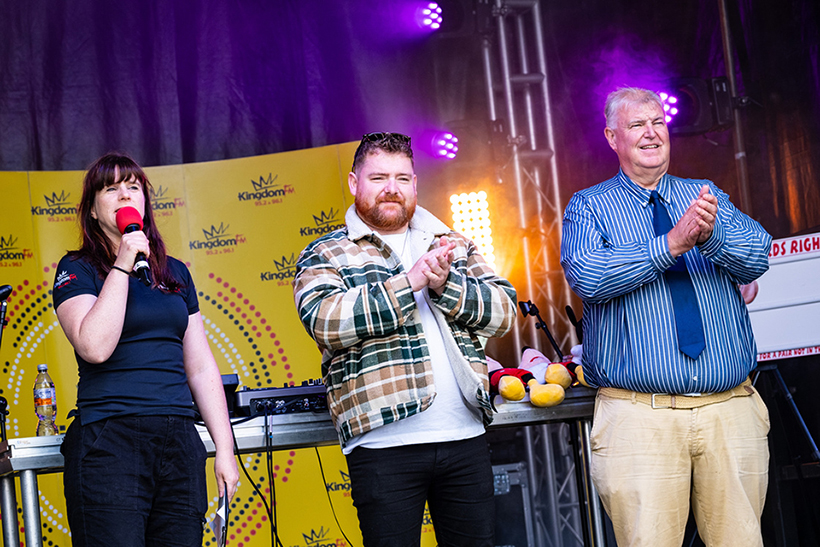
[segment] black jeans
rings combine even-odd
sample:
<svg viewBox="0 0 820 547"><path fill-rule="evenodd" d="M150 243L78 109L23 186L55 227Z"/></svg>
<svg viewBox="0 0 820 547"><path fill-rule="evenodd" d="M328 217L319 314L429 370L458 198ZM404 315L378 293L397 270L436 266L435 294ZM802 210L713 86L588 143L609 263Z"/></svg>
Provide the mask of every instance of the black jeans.
<svg viewBox="0 0 820 547"><path fill-rule="evenodd" d="M412 445L382 449L355 448L347 457L353 502L356 508L365 547L419 547L425 501L428 505L439 546L490 547L494 545L495 509L492 467L484 435L463 441Z"/></svg>
<svg viewBox="0 0 820 547"><path fill-rule="evenodd" d="M207 499L205 471L206 451L191 418L176 416L136 416L110 419L81 426L76 418L68 429L61 450L65 458L64 485L68 519L74 547L108 546L131 547L156 546L179 547L201 547Z"/></svg>

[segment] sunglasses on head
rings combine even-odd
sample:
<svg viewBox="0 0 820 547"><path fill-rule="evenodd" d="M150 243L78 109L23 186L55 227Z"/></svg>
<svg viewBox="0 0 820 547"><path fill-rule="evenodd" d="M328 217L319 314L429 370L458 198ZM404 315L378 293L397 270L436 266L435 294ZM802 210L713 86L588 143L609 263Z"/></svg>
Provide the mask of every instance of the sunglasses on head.
<svg viewBox="0 0 820 547"><path fill-rule="evenodd" d="M376 142L388 139L394 139L403 144L409 144L412 139L408 136L400 133L384 132L374 132L363 135L362 139L362 143L367 142Z"/></svg>
<svg viewBox="0 0 820 547"><path fill-rule="evenodd" d="M409 136L399 133L385 132L374 132L363 135L362 139L354 155L354 166L365 149L367 149L366 145L369 143L380 143L375 146L386 146L395 147L397 143L401 147L407 147L409 148L411 140ZM392 140L393 144L388 144L384 141L389 141Z"/></svg>

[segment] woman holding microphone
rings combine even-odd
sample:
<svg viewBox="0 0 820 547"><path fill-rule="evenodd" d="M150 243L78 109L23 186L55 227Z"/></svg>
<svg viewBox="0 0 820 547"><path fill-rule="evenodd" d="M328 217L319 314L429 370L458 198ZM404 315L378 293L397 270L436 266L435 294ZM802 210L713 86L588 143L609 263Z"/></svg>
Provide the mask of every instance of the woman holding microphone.
<svg viewBox="0 0 820 547"><path fill-rule="evenodd" d="M194 401L216 446L214 469L220 496L233 497L239 476L220 373L207 341L193 281L184 263L166 255L164 244L155 224L150 203L149 182L141 168L128 155L108 154L95 161L85 175L78 215L82 233L82 247L65 255L57 267L53 296L57 317L75 353L79 368L77 404L61 450L65 458L64 487L74 547L118 544L123 547L154 545L201 547L207 500L205 473L206 451L194 426ZM138 257L150 266L150 276L138 276L133 270ZM121 231L120 224L137 224Z"/></svg>

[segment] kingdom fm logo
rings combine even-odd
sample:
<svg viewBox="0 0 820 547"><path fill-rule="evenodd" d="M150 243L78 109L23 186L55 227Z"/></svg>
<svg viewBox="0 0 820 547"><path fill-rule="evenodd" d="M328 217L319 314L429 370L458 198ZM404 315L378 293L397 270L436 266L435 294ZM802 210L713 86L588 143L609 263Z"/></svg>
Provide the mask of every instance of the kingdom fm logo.
<svg viewBox="0 0 820 547"><path fill-rule="evenodd" d="M37 206L33 206L31 209L32 214L38 216L76 215L79 208L75 205L69 205L69 198L71 194L62 190L59 196L56 192L52 192L50 196L45 194L43 196L47 207Z"/></svg>
<svg viewBox="0 0 820 547"><path fill-rule="evenodd" d="M296 264L296 260L295 253L291 253L291 255L289 258L283 255L281 261L274 260L275 266L278 271L284 271L292 269L295 269Z"/></svg>
<svg viewBox="0 0 820 547"><path fill-rule="evenodd" d="M33 252L28 249L17 250L18 248L16 245L18 240L19 239L10 234L8 237L0 236L0 261L12 260L15 261L21 261L29 258L33 258Z"/></svg>
<svg viewBox="0 0 820 547"><path fill-rule="evenodd" d="M326 529L322 526L318 531L311 529L309 534L302 533L302 535L305 541L306 547L338 547L346 545L346 542L339 540L334 540L328 537L331 529Z"/></svg>
<svg viewBox="0 0 820 547"><path fill-rule="evenodd" d="M251 178L252 191L238 192L238 201L259 201L272 198L282 198L288 194L294 193L294 189L292 185L287 184L283 185L276 182L279 175L274 175L270 172L268 177L260 176L258 181Z"/></svg>
<svg viewBox="0 0 820 547"><path fill-rule="evenodd" d="M284 281L294 278L296 273L296 266L297 258L295 253L291 253L290 257L282 255L281 260L273 259L275 271L264 271L260 273L260 279L263 281Z"/></svg>
<svg viewBox="0 0 820 547"><path fill-rule="evenodd" d="M323 209L318 216L312 215L315 226L305 226L300 228L300 236L314 236L323 235L338 229L344 228L345 224L340 220L339 215L340 211L331 207L326 213Z"/></svg>
<svg viewBox="0 0 820 547"><path fill-rule="evenodd" d="M329 211L326 214L325 211L321 211L320 216L312 215L315 223L318 226L323 226L335 222L338 215L339 211L331 207Z"/></svg>
<svg viewBox="0 0 820 547"><path fill-rule="evenodd" d="M0 236L0 250L7 250L16 249L15 245L18 238L16 238L10 234L8 238L3 237L5 236Z"/></svg>
<svg viewBox="0 0 820 547"><path fill-rule="evenodd" d="M252 179L251 181L254 191L262 191L272 187L280 186L274 183L278 180L278 174L274 177L270 172L267 179L260 175L258 182Z"/></svg>
<svg viewBox="0 0 820 547"><path fill-rule="evenodd" d="M168 188L164 188L161 184L156 189L153 187L149 187L149 192L151 199L151 206L152 210L164 210L175 209L184 206L184 201L180 198L174 198L168 195Z"/></svg>
<svg viewBox="0 0 820 547"><path fill-rule="evenodd" d="M70 193L66 194L64 189L59 196L53 191L51 197L44 195L44 198L48 206L61 205L67 204Z"/></svg>
<svg viewBox="0 0 820 547"><path fill-rule="evenodd" d="M345 472L340 470L341 482L330 482L326 483L326 490L329 492L333 492L342 491L349 492L351 488L350 478L349 474Z"/></svg>
<svg viewBox="0 0 820 547"><path fill-rule="evenodd" d="M210 230L206 229L201 229L207 241L215 239L222 237L229 237L229 234L227 232L229 225L224 225L224 222L221 222L219 228L217 228L212 225Z"/></svg>
<svg viewBox="0 0 820 547"><path fill-rule="evenodd" d="M204 241L198 240L192 240L189 244L189 248L193 250L209 249L234 246L246 242L246 238L241 234L233 236L228 233L228 229L230 225L225 225L223 221L218 228L211 224L210 229L204 228L202 229L205 239Z"/></svg>

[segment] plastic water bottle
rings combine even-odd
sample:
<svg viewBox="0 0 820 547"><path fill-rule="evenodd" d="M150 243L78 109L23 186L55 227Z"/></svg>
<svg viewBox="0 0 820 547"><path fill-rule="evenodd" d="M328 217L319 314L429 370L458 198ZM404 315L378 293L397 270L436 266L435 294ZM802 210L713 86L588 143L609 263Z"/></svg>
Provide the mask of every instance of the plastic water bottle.
<svg viewBox="0 0 820 547"><path fill-rule="evenodd" d="M36 432L36 436L42 436L55 435L59 432L55 421L57 412L56 397L56 392L54 384L49 374L46 364L41 364L37 366L38 373L33 387L35 411L39 419Z"/></svg>

